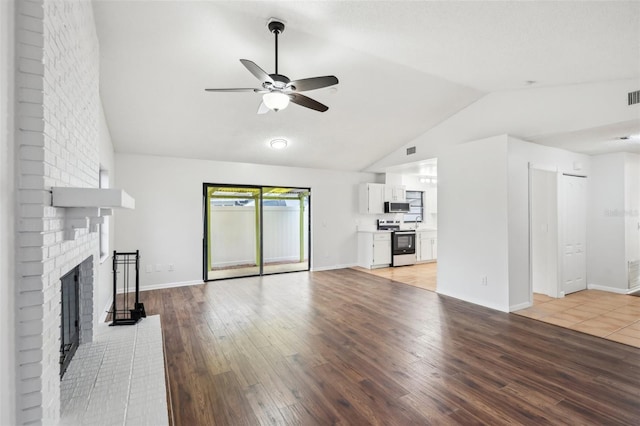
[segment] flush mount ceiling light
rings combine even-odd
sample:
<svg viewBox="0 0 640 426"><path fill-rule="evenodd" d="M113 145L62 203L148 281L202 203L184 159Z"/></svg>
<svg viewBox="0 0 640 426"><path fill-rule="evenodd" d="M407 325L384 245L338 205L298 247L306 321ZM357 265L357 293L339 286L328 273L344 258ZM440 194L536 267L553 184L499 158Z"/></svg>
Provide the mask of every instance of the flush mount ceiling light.
<svg viewBox="0 0 640 426"><path fill-rule="evenodd" d="M273 91L275 92L270 92L263 95L263 102L266 107L276 112L280 110L284 109L288 106L290 99L288 96L283 93Z"/></svg>
<svg viewBox="0 0 640 426"><path fill-rule="evenodd" d="M274 139L270 141L270 144L271 148L279 150L287 147L288 142L284 139L278 138L280 139Z"/></svg>

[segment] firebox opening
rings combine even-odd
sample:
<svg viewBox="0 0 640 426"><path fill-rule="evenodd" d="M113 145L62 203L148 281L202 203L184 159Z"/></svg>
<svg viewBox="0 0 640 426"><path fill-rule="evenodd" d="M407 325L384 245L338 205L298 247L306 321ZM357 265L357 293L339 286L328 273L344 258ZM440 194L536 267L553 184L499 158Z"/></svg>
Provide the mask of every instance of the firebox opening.
<svg viewBox="0 0 640 426"><path fill-rule="evenodd" d="M80 333L79 296L79 277L80 269L78 265L61 279L61 326L60 369L60 376L63 376L79 344Z"/></svg>

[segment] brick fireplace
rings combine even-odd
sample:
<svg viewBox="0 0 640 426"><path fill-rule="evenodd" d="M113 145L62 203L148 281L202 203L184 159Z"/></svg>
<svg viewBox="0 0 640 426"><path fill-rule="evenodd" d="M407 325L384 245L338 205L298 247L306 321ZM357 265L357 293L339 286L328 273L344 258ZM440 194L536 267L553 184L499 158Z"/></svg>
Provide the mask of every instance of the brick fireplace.
<svg viewBox="0 0 640 426"><path fill-rule="evenodd" d="M79 293L80 344L90 342L99 313L94 311L96 286L99 281L99 234L83 229L76 230L71 240L65 227L68 209L52 207L51 187L98 188L102 157L100 150L101 127L103 122L99 92L99 52L91 2L80 0L25 0L16 3L16 85L17 197L19 213L16 260L17 270L16 339L17 343L16 406L17 424L56 424L60 416L61 278L78 265L81 283Z"/></svg>

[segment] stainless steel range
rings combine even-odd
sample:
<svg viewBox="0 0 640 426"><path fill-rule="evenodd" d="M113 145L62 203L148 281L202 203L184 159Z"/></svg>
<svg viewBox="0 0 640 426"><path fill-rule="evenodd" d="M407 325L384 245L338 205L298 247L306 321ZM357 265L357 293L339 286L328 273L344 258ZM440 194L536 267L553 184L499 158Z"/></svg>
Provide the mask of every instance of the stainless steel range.
<svg viewBox="0 0 640 426"><path fill-rule="evenodd" d="M378 220L378 230L387 230L392 231L391 245L392 255L392 266L403 266L415 264L417 260L416 253L416 235L415 230L400 230L400 221L386 220Z"/></svg>
<svg viewBox="0 0 640 426"><path fill-rule="evenodd" d="M402 266L415 264L417 260L415 244L416 240L416 235L415 231L395 231L392 235L392 266Z"/></svg>

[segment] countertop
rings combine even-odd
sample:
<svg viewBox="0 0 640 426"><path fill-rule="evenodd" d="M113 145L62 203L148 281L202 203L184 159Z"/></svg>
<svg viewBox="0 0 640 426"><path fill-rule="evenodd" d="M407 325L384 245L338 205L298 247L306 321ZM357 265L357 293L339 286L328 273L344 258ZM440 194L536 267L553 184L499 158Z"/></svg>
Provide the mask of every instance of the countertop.
<svg viewBox="0 0 640 426"><path fill-rule="evenodd" d="M357 233L358 232L367 233L389 233L394 232L390 230L386 230L364 229L358 229ZM420 228L415 231L418 232L430 232L437 231L437 229L433 228ZM410 231L415 230L412 228L408 228L404 229L400 229L400 231Z"/></svg>

